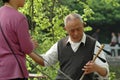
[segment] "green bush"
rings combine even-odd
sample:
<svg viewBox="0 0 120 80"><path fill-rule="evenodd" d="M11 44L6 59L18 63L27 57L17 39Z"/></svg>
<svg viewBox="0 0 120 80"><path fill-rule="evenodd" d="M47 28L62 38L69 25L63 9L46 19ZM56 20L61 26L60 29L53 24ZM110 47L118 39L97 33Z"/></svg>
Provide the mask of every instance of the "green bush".
<svg viewBox="0 0 120 80"><path fill-rule="evenodd" d="M115 80L116 76L115 72L110 72L109 76L109 80Z"/></svg>

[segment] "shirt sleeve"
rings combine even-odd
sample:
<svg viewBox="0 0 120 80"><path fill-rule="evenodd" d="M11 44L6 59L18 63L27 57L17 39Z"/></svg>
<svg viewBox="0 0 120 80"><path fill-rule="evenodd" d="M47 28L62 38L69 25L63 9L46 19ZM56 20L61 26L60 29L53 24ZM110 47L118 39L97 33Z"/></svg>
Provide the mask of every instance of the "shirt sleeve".
<svg viewBox="0 0 120 80"><path fill-rule="evenodd" d="M27 54L31 53L33 49L33 45L31 41L29 32L28 25L26 18L25 17L21 19L17 28L17 34L20 46L21 50L21 51Z"/></svg>
<svg viewBox="0 0 120 80"><path fill-rule="evenodd" d="M45 66L50 66L56 63L57 63L58 59L58 55L57 44L59 43L55 43L46 53L47 54L43 54L40 56L42 56L44 60Z"/></svg>
<svg viewBox="0 0 120 80"><path fill-rule="evenodd" d="M107 75L104 77L103 77L99 75L100 77L104 79L108 78L109 72L109 66L107 62L103 63L105 62L102 62L98 57L95 61L96 64L101 66L105 68L106 68L107 72ZM99 49L97 46L101 46L99 42L97 40L96 43L94 52L96 55ZM99 53L99 57L100 57L106 60L105 53L106 52L101 51L100 55Z"/></svg>

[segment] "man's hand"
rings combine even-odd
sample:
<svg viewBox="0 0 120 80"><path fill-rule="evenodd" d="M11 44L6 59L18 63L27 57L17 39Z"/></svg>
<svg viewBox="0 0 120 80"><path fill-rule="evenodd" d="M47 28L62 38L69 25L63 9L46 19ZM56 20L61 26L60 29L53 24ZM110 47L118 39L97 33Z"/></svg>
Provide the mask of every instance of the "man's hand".
<svg viewBox="0 0 120 80"><path fill-rule="evenodd" d="M36 40L32 37L31 36L31 40L33 44L34 48L34 49L38 47L39 45L37 41L38 40Z"/></svg>
<svg viewBox="0 0 120 80"><path fill-rule="evenodd" d="M89 61L84 67L82 70L84 70L84 74L87 74L97 71L98 65L96 65L93 61Z"/></svg>

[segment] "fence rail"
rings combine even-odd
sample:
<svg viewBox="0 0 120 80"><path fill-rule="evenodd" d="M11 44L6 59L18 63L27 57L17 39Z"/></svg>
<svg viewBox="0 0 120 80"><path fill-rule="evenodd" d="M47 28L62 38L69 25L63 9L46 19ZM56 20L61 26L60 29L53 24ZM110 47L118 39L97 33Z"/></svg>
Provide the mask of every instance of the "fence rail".
<svg viewBox="0 0 120 80"><path fill-rule="evenodd" d="M47 76L43 75L39 75L35 73L36 74L33 73L29 73L29 79L33 79L36 78L38 79L36 80L47 79Z"/></svg>
<svg viewBox="0 0 120 80"><path fill-rule="evenodd" d="M109 44L105 44L105 50L109 51L110 53L111 51L112 57L116 57L120 56L120 46L116 45L114 46L110 46Z"/></svg>

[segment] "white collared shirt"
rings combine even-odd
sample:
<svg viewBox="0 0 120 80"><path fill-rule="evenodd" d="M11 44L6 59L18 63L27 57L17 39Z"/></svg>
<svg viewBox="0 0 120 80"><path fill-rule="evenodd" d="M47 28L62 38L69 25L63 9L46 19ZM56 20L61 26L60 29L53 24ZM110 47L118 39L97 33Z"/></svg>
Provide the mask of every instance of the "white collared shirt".
<svg viewBox="0 0 120 80"><path fill-rule="evenodd" d="M68 41L70 43L72 48L75 53L79 47L81 43L84 43L85 45L86 35L84 34L83 33L83 37L81 41L76 43L72 41L71 40L69 36Z"/></svg>
<svg viewBox="0 0 120 80"><path fill-rule="evenodd" d="M43 54L42 57L47 61L44 61L45 65L46 66L50 66L58 62L58 53L57 46L58 42L54 44L46 53L47 54ZM69 37L68 41L71 45L72 48L74 52L76 52L81 42L85 44L86 39L86 35L84 34L83 33L83 37L81 41L77 43L72 42ZM101 66L106 68L108 71L109 74L109 67L107 62L105 63L104 63L99 59L97 58L95 61L95 63ZM94 51L95 55L98 51L100 49L96 46L101 46L99 42L97 40L96 42ZM105 56L103 51L102 50L100 55L99 53L99 56L106 60Z"/></svg>

